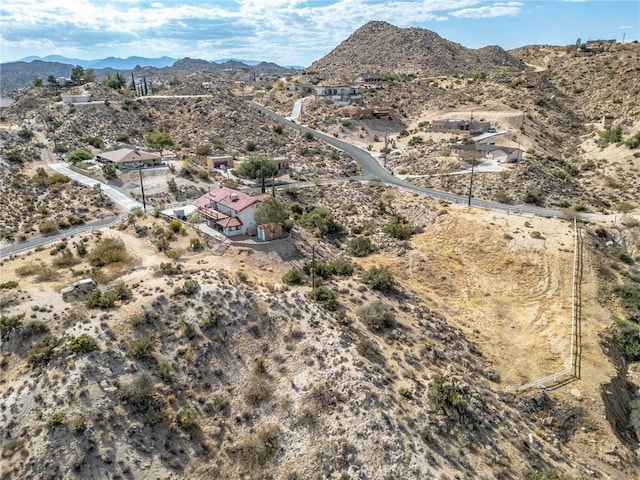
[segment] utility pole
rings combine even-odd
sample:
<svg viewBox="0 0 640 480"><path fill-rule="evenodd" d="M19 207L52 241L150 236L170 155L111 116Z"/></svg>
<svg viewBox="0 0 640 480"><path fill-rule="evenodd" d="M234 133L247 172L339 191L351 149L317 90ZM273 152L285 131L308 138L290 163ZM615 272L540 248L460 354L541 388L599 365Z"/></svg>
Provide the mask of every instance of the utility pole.
<svg viewBox="0 0 640 480"><path fill-rule="evenodd" d="M144 189L143 182L142 169L142 165L140 165L139 168L139 172L141 189L142 195L143 206L143 210L146 214L146 205Z"/></svg>
<svg viewBox="0 0 640 480"><path fill-rule="evenodd" d="M312 285L312 291L315 291L315 245L312 245L312 265L311 269Z"/></svg>
<svg viewBox="0 0 640 480"><path fill-rule="evenodd" d="M469 191L468 200L468 204L469 208L471 206L472 188L473 184L474 166L474 159L472 159L472 163L470 180Z"/></svg>

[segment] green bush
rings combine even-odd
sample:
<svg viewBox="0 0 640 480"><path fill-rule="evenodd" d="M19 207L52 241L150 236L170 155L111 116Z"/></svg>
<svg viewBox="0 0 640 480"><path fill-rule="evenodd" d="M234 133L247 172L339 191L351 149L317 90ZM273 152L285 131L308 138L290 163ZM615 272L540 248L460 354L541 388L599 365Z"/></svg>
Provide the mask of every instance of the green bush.
<svg viewBox="0 0 640 480"><path fill-rule="evenodd" d="M51 430L60 425L64 422L65 418L65 414L62 412L57 412L53 414L52 414L46 423L46 425L47 429Z"/></svg>
<svg viewBox="0 0 640 480"><path fill-rule="evenodd" d="M358 313L362 321L372 330L378 331L390 328L395 325L395 315L391 306L381 301L377 300L369 303L359 308Z"/></svg>
<svg viewBox="0 0 640 480"><path fill-rule="evenodd" d="M346 230L344 226L336 221L330 209L323 207L315 207L310 211L301 216L299 221L301 226L313 232L318 236L327 236L336 237L345 236Z"/></svg>
<svg viewBox="0 0 640 480"><path fill-rule="evenodd" d="M153 353L155 349L155 344L153 340L147 337L142 337L131 342L128 347L127 350L128 355L132 358L139 360L151 358Z"/></svg>
<svg viewBox="0 0 640 480"><path fill-rule="evenodd" d="M182 293L187 296L190 296L196 293L200 288L199 282L197 280L193 279L189 279L184 282L184 283L182 287Z"/></svg>
<svg viewBox="0 0 640 480"><path fill-rule="evenodd" d="M413 228L409 224L402 222L395 222L384 226L383 232L388 234L393 237L402 240L406 240L410 238L414 232Z"/></svg>
<svg viewBox="0 0 640 480"><path fill-rule="evenodd" d="M127 403L139 407L147 407L152 403L153 395L153 381L149 375L145 372L137 374L132 382L122 387L120 394L121 398Z"/></svg>
<svg viewBox="0 0 640 480"><path fill-rule="evenodd" d="M372 289L384 292L389 292L395 290L395 281L392 273L388 268L383 266L381 267L373 266L364 272L362 279L363 282Z"/></svg>
<svg viewBox="0 0 640 480"><path fill-rule="evenodd" d="M163 132L156 132L150 133L146 136L146 141L149 146L153 148L160 149L165 147L174 145L174 142L169 133Z"/></svg>
<svg viewBox="0 0 640 480"><path fill-rule="evenodd" d="M355 269L354 265L351 261L346 259L339 258L330 263L332 264L333 270L336 275L343 276L349 276L353 274Z"/></svg>
<svg viewBox="0 0 640 480"><path fill-rule="evenodd" d="M617 294L621 301L623 307L628 316L628 320L640 322L640 285L636 284L618 284L613 287L613 291Z"/></svg>
<svg viewBox="0 0 640 480"><path fill-rule="evenodd" d="M16 314L18 315L8 316L2 315L0 318L0 334L3 339L7 339L11 333L21 327L24 314Z"/></svg>
<svg viewBox="0 0 640 480"><path fill-rule="evenodd" d="M628 252L626 248L622 247L615 247L609 249L610 254L614 257L626 264L630 265L634 263L634 259Z"/></svg>
<svg viewBox="0 0 640 480"><path fill-rule="evenodd" d="M628 148L633 149L639 148L640 146L640 132L639 132L634 135L635 136L629 137L626 141L625 139L625 144Z"/></svg>
<svg viewBox="0 0 640 480"><path fill-rule="evenodd" d="M39 341L39 344L29 349L27 353L27 362L31 367L46 365L53 357L54 351L59 342L58 338L48 335Z"/></svg>
<svg viewBox="0 0 640 480"><path fill-rule="evenodd" d="M130 258L123 240L119 238L111 237L102 239L98 242L92 251L88 254L87 259L90 265L96 267L100 267L119 262L127 262Z"/></svg>
<svg viewBox="0 0 640 480"><path fill-rule="evenodd" d="M81 163L85 161L93 158L93 155L88 151L84 149L79 149L69 153L66 157L68 162L74 165Z"/></svg>
<svg viewBox="0 0 640 480"><path fill-rule="evenodd" d="M93 351L97 349L97 343L95 339L91 336L85 333L77 337L74 337L69 340L69 346L71 350L75 353L88 353Z"/></svg>
<svg viewBox="0 0 640 480"><path fill-rule="evenodd" d="M336 292L323 285L317 287L310 292L310 297L317 302L322 306L328 310L332 311L336 310L338 305L337 296Z"/></svg>
<svg viewBox="0 0 640 480"><path fill-rule="evenodd" d="M348 252L352 255L356 257L365 257L375 252L376 248L368 237L358 236L349 241L347 247Z"/></svg>
<svg viewBox="0 0 640 480"><path fill-rule="evenodd" d="M93 291L88 298L86 303L88 308L95 308L106 309L115 307L117 301L125 301L131 299L132 295L131 289L125 283L120 283L115 287L104 292L98 289Z"/></svg>
<svg viewBox="0 0 640 480"><path fill-rule="evenodd" d="M290 285L301 285L304 281L304 277L295 269L291 269L284 274L282 278L283 283Z"/></svg>
<svg viewBox="0 0 640 480"><path fill-rule="evenodd" d="M460 412L464 406L463 401L459 394L456 390L454 384L440 373L437 373L432 376L432 382L431 389L428 395L429 400L433 409L442 411L447 416L451 415L454 410Z"/></svg>
<svg viewBox="0 0 640 480"><path fill-rule="evenodd" d="M18 282L16 281L5 281L7 282L0 283L0 290L13 289L18 287Z"/></svg>
<svg viewBox="0 0 640 480"><path fill-rule="evenodd" d="M176 421L179 427L183 430L187 431L193 429L197 425L196 420L196 415L193 410L189 409L190 408L185 407L178 412L176 416Z"/></svg>
<svg viewBox="0 0 640 480"><path fill-rule="evenodd" d="M616 319L617 328L614 337L624 357L629 361L636 361L640 360L640 327L638 324L626 321L620 319Z"/></svg>

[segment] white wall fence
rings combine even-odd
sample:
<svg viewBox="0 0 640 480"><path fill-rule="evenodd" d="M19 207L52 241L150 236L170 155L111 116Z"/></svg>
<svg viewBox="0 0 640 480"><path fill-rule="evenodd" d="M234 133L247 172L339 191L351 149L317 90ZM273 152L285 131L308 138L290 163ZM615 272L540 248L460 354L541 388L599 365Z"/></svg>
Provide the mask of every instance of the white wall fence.
<svg viewBox="0 0 640 480"><path fill-rule="evenodd" d="M579 351L579 344L577 340L577 335L580 319L580 284L581 280L578 273L581 268L581 256L580 251L582 247L576 220L574 217L574 248L572 290L572 297L570 346L567 364L567 368L547 376L522 385L507 385L506 390L512 392L520 392L535 388L539 388L544 389L556 386L560 383L576 378L577 372L577 362Z"/></svg>

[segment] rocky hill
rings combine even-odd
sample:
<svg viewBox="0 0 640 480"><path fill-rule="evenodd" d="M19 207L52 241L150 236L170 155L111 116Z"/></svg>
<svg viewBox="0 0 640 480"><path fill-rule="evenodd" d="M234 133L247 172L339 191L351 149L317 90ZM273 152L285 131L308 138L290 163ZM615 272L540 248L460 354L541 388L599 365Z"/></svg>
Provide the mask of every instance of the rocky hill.
<svg viewBox="0 0 640 480"><path fill-rule="evenodd" d="M493 47L470 51L421 29L400 29L374 21L335 49L335 70L318 61L318 72L336 72L341 82L367 70L386 71L387 61L399 69L381 83L362 87L356 107L390 107L388 114L347 117L344 104L316 96L304 100L304 124L369 150L390 170L414 183L466 196L471 162L450 153L456 142L470 141L462 132L433 133L428 123L439 118L483 118L499 131L491 140L527 150L523 161L496 171L479 171L473 178L473 197L564 209L568 218L578 217L579 237L570 220L472 208L354 178L361 170L348 155L260 114L244 100L250 97L289 116L296 101L313 91L307 74L294 79L308 90L290 93L278 78L233 77L197 60L186 59L174 71L144 67L162 88L149 97L91 82L70 91L93 96L90 105L67 105L50 87L28 88L0 115L2 215L0 229L3 245L45 233L61 233L59 240L23 254L0 259L2 478L195 478L254 479L396 478L569 480L586 478L625 480L639 476L639 372L640 154L631 140L638 138L640 102L633 74L640 69L639 45L618 45L589 56L557 47L529 47L508 53ZM170 222L158 213L131 211L113 228L73 235L73 225L117 213L117 207L96 190L76 184L47 166L81 148L93 153L126 145L145 146L159 132L172 140L164 145L168 166L143 172L148 203L153 209L188 201L229 178L205 164L205 156L262 154L294 160L278 181L306 183L283 187L275 196L285 209L290 237L267 244L241 243L224 248L190 223ZM138 171L107 180L101 168L77 167L137 199L141 192ZM87 276L96 280L99 289L86 298L64 302L60 289ZM385 37L396 57L375 57L369 52L352 65L362 34L371 43ZM506 390L566 370L571 351L576 369L562 381L520 393ZM615 116L610 130L598 122L603 111ZM573 313L578 315L577 340L571 338ZM421 70L401 71L415 61Z"/></svg>
<svg viewBox="0 0 640 480"><path fill-rule="evenodd" d="M357 75L372 72L385 73L391 75L411 74L423 77L430 76L472 76L476 73L485 72L492 75L508 71L519 71L525 68L524 63L497 46L492 46L474 50L444 39L431 31L419 28L399 28L385 22L375 21L361 27L324 57L314 62L306 71L325 79L354 79Z"/></svg>

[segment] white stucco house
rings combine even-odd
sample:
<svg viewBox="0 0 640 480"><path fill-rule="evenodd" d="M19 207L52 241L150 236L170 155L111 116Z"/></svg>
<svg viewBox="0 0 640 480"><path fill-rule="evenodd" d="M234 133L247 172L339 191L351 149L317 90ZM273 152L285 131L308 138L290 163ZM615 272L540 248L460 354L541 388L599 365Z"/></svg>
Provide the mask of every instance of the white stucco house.
<svg viewBox="0 0 640 480"><path fill-rule="evenodd" d="M240 235L253 236L257 235L257 227L254 219L254 215L257 208L264 199L268 198L268 194L254 196L223 186L219 186L196 200L194 204L202 215L207 225L227 236L231 237Z"/></svg>

